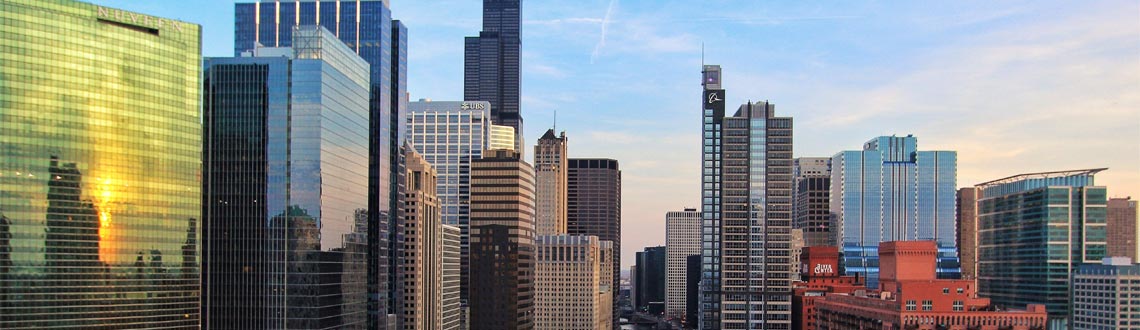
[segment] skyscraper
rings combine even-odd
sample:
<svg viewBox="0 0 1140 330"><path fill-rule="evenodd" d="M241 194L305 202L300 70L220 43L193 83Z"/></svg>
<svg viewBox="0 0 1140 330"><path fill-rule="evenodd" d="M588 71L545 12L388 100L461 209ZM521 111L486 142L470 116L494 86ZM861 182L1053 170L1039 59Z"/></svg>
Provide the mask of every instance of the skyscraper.
<svg viewBox="0 0 1140 330"><path fill-rule="evenodd" d="M571 158L567 160L567 232L572 235L586 235L597 236L600 240L613 242L614 248L614 272L613 287L620 287L620 275L621 227L621 172L617 159ZM614 329L619 327L620 314L616 302L613 311ZM618 301L617 292L614 292L614 302Z"/></svg>
<svg viewBox="0 0 1140 330"><path fill-rule="evenodd" d="M553 129L549 129L539 140L535 148L534 158L535 162L537 203L536 208L536 231L538 235L559 235L567 233L567 184L568 176L567 139L564 131L556 137Z"/></svg>
<svg viewBox="0 0 1140 330"><path fill-rule="evenodd" d="M960 277L960 267L957 255L955 222L956 180L956 151L918 151L917 138L909 135L904 137L890 136L877 137L865 143L862 150L841 151L832 157L831 198L830 207L840 226L840 242L844 266L848 275L859 273L865 277L868 286L874 288L878 286L878 244L885 241L934 240L938 243L938 274L940 278L952 279Z"/></svg>
<svg viewBox="0 0 1140 330"><path fill-rule="evenodd" d="M442 328L442 268L443 258L442 251L444 244L438 199L436 195L436 170L413 150L408 150L405 155L405 197L403 201L404 216L400 223L404 238L402 250L404 254L401 260L403 288L402 303L404 309L402 328L406 330L433 330Z"/></svg>
<svg viewBox="0 0 1140 330"><path fill-rule="evenodd" d="M143 324L156 329L198 329L200 322L199 230L202 195L199 175L202 146L200 106L200 25L74 1L44 1L16 0L0 4L0 126L0 192L0 319L1 329L128 328Z"/></svg>
<svg viewBox="0 0 1140 330"><path fill-rule="evenodd" d="M367 164L368 108L368 64L322 27L292 27L293 48L257 48L237 58L210 58L205 61L205 147L203 195L205 264L204 294L206 325L213 329L278 328L364 328L367 323ZM232 180L237 174L248 180Z"/></svg>
<svg viewBox="0 0 1140 330"><path fill-rule="evenodd" d="M406 103L407 29L398 21L393 21L387 0L240 0L235 6L235 57L259 44L270 47L287 47L291 45L293 27L307 25L320 25L328 30L369 64L369 167L368 244L369 256L370 329L378 329L399 314L397 300L400 292L395 256L400 256L397 223L401 193L399 189L403 153L399 150L403 139L405 110L399 106Z"/></svg>
<svg viewBox="0 0 1140 330"><path fill-rule="evenodd" d="M1107 256L1114 257L1127 257L1133 260L1137 260L1137 210L1138 212L1137 202L1129 197L1125 198L1110 198L1107 203L1107 217L1108 227L1113 229L1108 233L1107 240Z"/></svg>
<svg viewBox="0 0 1140 330"><path fill-rule="evenodd" d="M485 149L489 149L490 105L486 102L432 101L423 100L409 103L409 110L406 122L409 141L420 154L438 170L438 191L443 223L459 227L462 233L461 255L462 269L468 270L468 233L470 217L471 179L472 165L474 161L481 158ZM468 293L468 273L464 271L461 276L461 300L466 304Z"/></svg>
<svg viewBox="0 0 1140 330"><path fill-rule="evenodd" d="M519 153L508 150L485 150L483 158L473 161L471 180L470 267L470 330L530 329L534 328L534 207L534 177L533 168L521 159Z"/></svg>
<svg viewBox="0 0 1140 330"><path fill-rule="evenodd" d="M632 297L635 310L647 312L656 315L663 313L665 307L666 289L667 253L665 245L664 246L647 247L642 251L635 254L636 258L635 262L638 270L636 277L636 295Z"/></svg>
<svg viewBox="0 0 1140 330"><path fill-rule="evenodd" d="M957 244L959 251L962 279L977 279L977 256L978 240L977 206L978 190L974 187L967 187L958 189L957 196Z"/></svg>
<svg viewBox="0 0 1140 330"><path fill-rule="evenodd" d="M791 270L790 249L792 218L792 117L776 117L773 104L765 102L742 104L732 117L724 117L724 91L721 87L721 68L715 65L705 65L703 69L703 124L702 227L701 329L791 329Z"/></svg>
<svg viewBox="0 0 1140 330"><path fill-rule="evenodd" d="M448 225L442 225L442 246L441 251L442 257L441 270L442 274L441 291L441 330L458 330L466 327L466 317L460 303L460 280L462 271L460 262L461 254L460 246L461 234L459 227Z"/></svg>
<svg viewBox="0 0 1140 330"><path fill-rule="evenodd" d="M702 185L701 189L702 205L701 213L702 225L702 266L700 278L700 302L699 329L719 329L721 325L721 271L721 186L723 177L721 173L722 155L722 127L725 111L725 91L721 85L721 67L717 65L704 65L702 69L702 84L703 88L702 107Z"/></svg>
<svg viewBox="0 0 1140 330"><path fill-rule="evenodd" d="M684 317L686 313L687 285L686 261L689 256L700 254L700 228L701 224L700 213L694 208L687 208L682 211L668 211L665 218L666 226L667 269L666 280L666 312L669 317L680 318Z"/></svg>
<svg viewBox="0 0 1140 330"><path fill-rule="evenodd" d="M541 235L536 237L535 296L535 328L550 330L612 329L612 260L612 243L598 240L596 236L566 235Z"/></svg>
<svg viewBox="0 0 1140 330"><path fill-rule="evenodd" d="M836 234L838 230L829 208L830 194L831 159L826 157L802 157L794 159L793 168L794 181L793 186L793 227L803 231L804 246L837 246Z"/></svg>
<svg viewBox="0 0 1140 330"><path fill-rule="evenodd" d="M514 150L522 152L523 130L523 120L520 109L521 91L521 71L520 60L521 40L520 36L521 16L521 0L483 0L483 29L478 36L465 38L464 69L464 101L490 101L493 124L513 127L516 135Z"/></svg>
<svg viewBox="0 0 1140 330"><path fill-rule="evenodd" d="M977 209L978 219L978 282L979 294L992 300L995 305L1018 306L1026 304L1045 304L1049 314L1049 329L1065 329L1070 327L1070 282L1072 273L1079 264L1100 262L1106 253L1106 216L1107 192L1104 186L1095 186L1094 175L1105 168L1021 174L979 184Z"/></svg>

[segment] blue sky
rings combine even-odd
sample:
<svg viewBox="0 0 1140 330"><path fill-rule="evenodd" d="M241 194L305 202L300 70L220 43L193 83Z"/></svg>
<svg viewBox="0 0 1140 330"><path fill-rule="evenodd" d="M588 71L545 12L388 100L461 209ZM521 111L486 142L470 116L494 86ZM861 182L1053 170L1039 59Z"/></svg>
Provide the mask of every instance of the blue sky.
<svg viewBox="0 0 1140 330"><path fill-rule="evenodd" d="M729 107L750 100L768 100L776 105L777 114L795 117L795 156L829 156L841 150L857 149L873 136L915 134L921 149L956 150L959 154L959 187L1026 172L1097 167L1111 168L1097 177L1113 196L1140 196L1140 1L1065 2L1061 1L850 2L672 1L625 0L529 1L523 4L523 112L529 146L552 124L555 110L558 114L558 129L568 131L570 156L618 158L623 168L623 268L631 264L634 252L645 246L664 244L664 212L698 205L700 64L705 63L722 65ZM462 39L480 31L481 0L392 0L393 16L409 25L409 89L412 99L457 100L462 98ZM231 1L93 1L100 4L203 24L203 51L206 56L231 56L233 41L233 6Z"/></svg>

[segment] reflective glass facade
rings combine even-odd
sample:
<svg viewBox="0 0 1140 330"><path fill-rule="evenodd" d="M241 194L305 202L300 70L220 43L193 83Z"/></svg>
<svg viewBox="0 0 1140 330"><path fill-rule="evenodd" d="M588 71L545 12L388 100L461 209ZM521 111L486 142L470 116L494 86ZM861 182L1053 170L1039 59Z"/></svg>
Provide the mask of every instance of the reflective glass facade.
<svg viewBox="0 0 1140 330"><path fill-rule="evenodd" d="M199 328L199 249L201 128L200 123L200 26L174 20L71 1L12 0L0 2L0 329L84 329L117 328L192 329Z"/></svg>
<svg viewBox="0 0 1140 330"><path fill-rule="evenodd" d="M719 65L707 65L702 68L704 94L702 98L702 160L701 259L699 310L699 328L704 329L720 329L720 317L721 221L721 140L722 126L725 110L725 91L721 87L721 69Z"/></svg>
<svg viewBox="0 0 1140 330"><path fill-rule="evenodd" d="M463 269L467 269L468 243L468 226L470 217L471 167L473 161L481 158L488 142L490 122L489 107L488 102L426 101L409 103L409 114L406 119L406 128L409 133L409 143L437 170L438 194L442 223L459 227L462 232L462 257ZM466 303L467 293L467 273L462 275L462 300Z"/></svg>
<svg viewBox="0 0 1140 330"><path fill-rule="evenodd" d="M477 37L466 37L465 42L464 65L464 101L490 101L493 124L513 127L516 134L514 151L523 152L523 120L520 109L521 101L521 41L520 37L521 17L521 0L483 0L483 29Z"/></svg>
<svg viewBox="0 0 1140 330"><path fill-rule="evenodd" d="M848 275L858 274L865 277L869 287L878 287L878 243L889 241L920 240L935 240L939 247L937 270L940 278L958 278L961 272L956 250L956 151L918 151L916 137L883 136L868 141L860 151L843 151L832 157L831 192L831 211L837 218L841 233L839 238L842 248L844 266Z"/></svg>
<svg viewBox="0 0 1140 330"><path fill-rule="evenodd" d="M251 57L206 59L204 101L206 150L204 159L205 267L204 277L206 326L214 329L291 328L320 329L363 329L367 324L367 232L368 104L369 98L368 65L327 31L310 25L292 30L293 48L259 48Z"/></svg>
<svg viewBox="0 0 1140 330"><path fill-rule="evenodd" d="M980 191L977 204L978 224L978 277L979 295L990 298L995 305L1016 306L1028 304L1045 304L1049 313L1049 329L1064 329L1068 327L1071 298L1070 284L1071 276L1080 264L1099 263L1106 255L1107 207L1106 187L1095 186L1093 174L1099 170L1065 173L1029 174L979 185Z"/></svg>
<svg viewBox="0 0 1140 330"><path fill-rule="evenodd" d="M272 47L289 47L292 40L290 36L293 27L303 25L320 25L328 30L370 65L369 138L369 250L375 257L370 257L369 280L371 305L370 310L376 312L370 320L373 324L371 328L382 328L388 318L399 314L397 301L400 290L397 285L389 287L389 278L396 278L397 269L391 256L401 255L397 249L400 237L395 229L399 224L389 219L399 219L400 177L402 172L400 168L402 153L399 149L403 140L403 124L406 84L406 71L407 29L391 18L391 12L385 0L239 0L235 7L235 57L259 44Z"/></svg>

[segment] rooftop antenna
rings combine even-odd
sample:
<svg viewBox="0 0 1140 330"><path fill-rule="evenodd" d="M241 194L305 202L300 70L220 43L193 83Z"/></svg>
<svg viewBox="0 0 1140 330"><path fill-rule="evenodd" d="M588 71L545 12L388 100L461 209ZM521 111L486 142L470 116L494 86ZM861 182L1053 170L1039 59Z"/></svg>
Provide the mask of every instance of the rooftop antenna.
<svg viewBox="0 0 1140 330"><path fill-rule="evenodd" d="M557 109L554 109L553 125L552 129L555 131L557 131Z"/></svg>
<svg viewBox="0 0 1140 330"><path fill-rule="evenodd" d="M703 41L701 44L701 58L702 68L705 64L705 49Z"/></svg>

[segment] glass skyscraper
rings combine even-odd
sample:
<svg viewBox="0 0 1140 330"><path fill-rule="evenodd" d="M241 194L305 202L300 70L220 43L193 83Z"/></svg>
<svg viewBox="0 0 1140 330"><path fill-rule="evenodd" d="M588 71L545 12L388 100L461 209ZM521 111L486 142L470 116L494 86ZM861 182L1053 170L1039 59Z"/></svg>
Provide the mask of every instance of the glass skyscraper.
<svg viewBox="0 0 1140 330"><path fill-rule="evenodd" d="M745 103L731 116L724 116L724 91L721 87L721 68L715 65L705 65L703 69L703 147L701 251L702 255L700 318L700 329L791 329L791 241L793 164L792 155L793 118L776 116L773 104L767 102Z"/></svg>
<svg viewBox="0 0 1140 330"><path fill-rule="evenodd" d="M938 244L938 277L953 279L960 276L956 245L956 151L918 151L916 138L909 135L904 137L890 136L877 137L864 144L863 150L839 152L831 158L831 211L839 224L842 261L848 275L858 274L865 277L868 287L878 287L878 247L880 242L894 241L933 240Z"/></svg>
<svg viewBox="0 0 1140 330"><path fill-rule="evenodd" d="M482 158L483 151L488 148L490 129L490 106L488 102L430 101L409 102L409 112L405 122L411 144L437 171L437 193L444 224L459 227L462 233L462 269L468 269L468 227L470 218L471 168L473 161ZM465 304L468 296L468 275L465 270L462 276L461 299Z"/></svg>
<svg viewBox="0 0 1140 330"><path fill-rule="evenodd" d="M205 61L205 149L204 169L205 258L204 295L206 327L214 329L296 328L317 329L366 328L368 311L367 260L368 76L368 65L327 30L317 26L294 27L292 48L258 48L237 58L210 58Z"/></svg>
<svg viewBox="0 0 1140 330"><path fill-rule="evenodd" d="M1021 174L976 185L980 192L977 198L978 289L981 296L990 298L994 304L1004 306L1018 306L1028 304L1045 304L1049 315L1049 329L1068 329L1071 299L1070 280L1080 264L1100 263L1106 253L1107 237L1107 192L1105 187L1095 185L1094 175L1105 168L1094 169Z"/></svg>
<svg viewBox="0 0 1140 330"><path fill-rule="evenodd" d="M303 25L319 25L330 31L370 65L369 140L369 251L375 256L369 258L369 284L371 295L371 311L393 315L373 315L369 322L380 322L370 328L378 328L399 313L398 295L401 291L396 280L390 288L388 280L398 278L395 256L401 255L396 242L401 241L395 219L399 219L400 177L403 172L399 167L401 162L406 94L407 29L398 21L393 20L386 0L239 0L235 7L235 56L258 45L274 47L290 47L292 27Z"/></svg>
<svg viewBox="0 0 1140 330"><path fill-rule="evenodd" d="M200 26L191 23L72 1L13 0L0 2L0 329L105 329L116 328L197 329L200 324L200 273L198 235L201 215L200 166L202 143L200 116Z"/></svg>
<svg viewBox="0 0 1140 330"><path fill-rule="evenodd" d="M513 126L516 136L514 150L523 152L523 119L521 115L521 37L521 0L483 0L483 29L478 36L465 38L464 69L464 101L490 101L492 121L495 125Z"/></svg>

